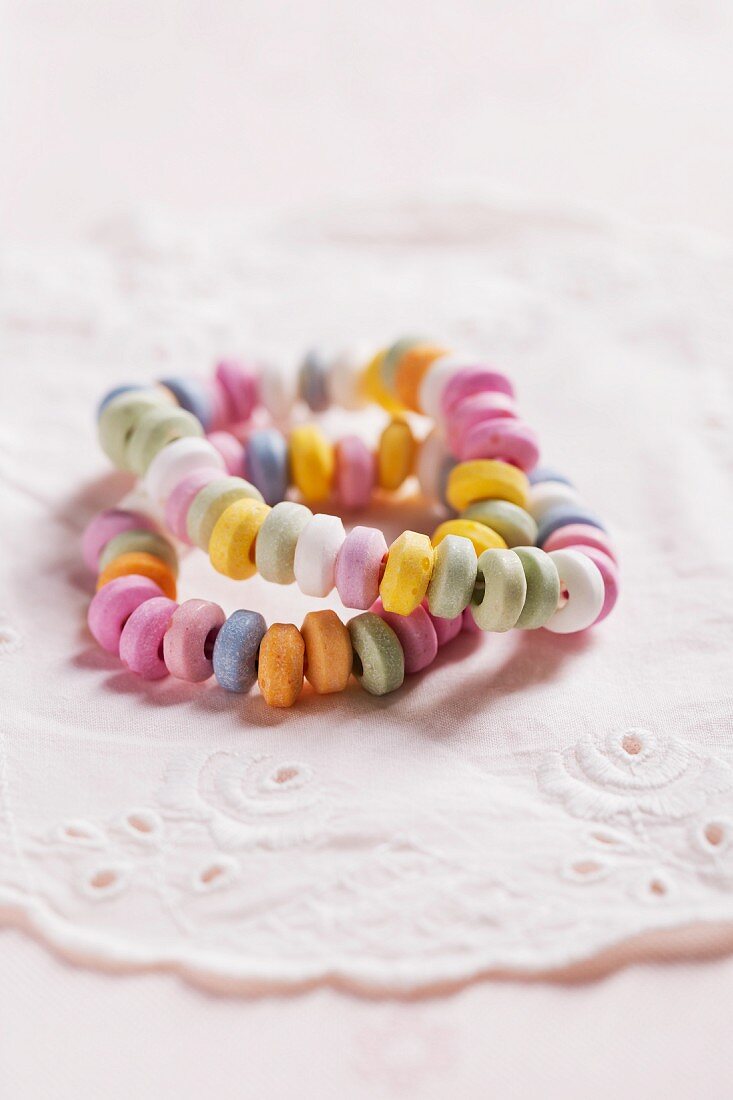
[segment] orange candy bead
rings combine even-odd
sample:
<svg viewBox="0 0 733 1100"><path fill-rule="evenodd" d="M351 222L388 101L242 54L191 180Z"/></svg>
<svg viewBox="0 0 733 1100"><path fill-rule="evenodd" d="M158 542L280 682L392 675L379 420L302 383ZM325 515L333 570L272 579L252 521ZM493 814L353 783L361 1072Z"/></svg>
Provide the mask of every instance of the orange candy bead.
<svg viewBox="0 0 733 1100"><path fill-rule="evenodd" d="M346 689L351 672L353 660L353 652L350 635L347 627L333 610L322 610L308 613L303 621L301 632L305 645L306 664L305 676L315 691L320 694L340 692Z"/></svg>
<svg viewBox="0 0 733 1100"><path fill-rule="evenodd" d="M412 346L400 358L395 377L395 390L397 398L406 407L414 411L420 411L418 396L421 382L434 360L447 353L447 349L437 345L424 343Z"/></svg>
<svg viewBox="0 0 733 1100"><path fill-rule="evenodd" d="M155 582L166 596L172 600L176 600L177 590L176 579L172 571L166 563L154 555L146 552L139 551L123 554L111 561L104 569L98 578L96 587L98 591L109 582L119 577L133 574L146 577Z"/></svg>
<svg viewBox="0 0 733 1100"><path fill-rule="evenodd" d="M296 701L302 689L304 675L305 643L299 630L292 624L275 623L270 626L260 644L258 662L258 682L263 698L269 706L281 708L291 707Z"/></svg>

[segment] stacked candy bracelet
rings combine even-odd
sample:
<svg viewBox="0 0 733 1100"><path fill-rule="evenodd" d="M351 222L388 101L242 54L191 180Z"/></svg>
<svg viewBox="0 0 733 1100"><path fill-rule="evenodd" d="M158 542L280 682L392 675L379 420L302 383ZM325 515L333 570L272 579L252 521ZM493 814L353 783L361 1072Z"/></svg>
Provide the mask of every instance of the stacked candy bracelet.
<svg viewBox="0 0 733 1100"><path fill-rule="evenodd" d="M344 690L352 674L372 694L387 694L434 660L439 648L464 629L501 632L514 628L570 633L587 629L610 614L618 595L617 559L605 529L562 475L538 468L539 449L534 431L519 419L512 384L505 375L482 363L420 340L402 339L364 363L358 354L345 354L330 363L316 354L307 355L292 393L278 373L229 362L218 364L213 380L166 379L149 388L123 386L109 393L99 406L98 425L101 446L116 465L137 475L165 522L157 525L147 513L118 509L102 512L88 525L83 542L84 561L99 574L87 621L97 642L145 679L175 676L198 683L214 675L224 689L247 693L257 680L266 703L284 708L295 703L306 677L317 694ZM335 587L344 606L363 612L344 624L332 610L310 611L300 629L280 622L268 627L258 611L236 610L228 619L218 605L197 598L177 605L177 541L205 549L218 572L241 581L257 573L277 585L296 582L305 594L325 598ZM346 510L366 507L374 491L395 492L415 473L425 495L445 504L452 514L429 536L407 530L388 547L381 530L357 525L347 534L338 516L313 512L309 506L330 499ZM332 443L315 423L283 427L297 399L318 414L334 402L352 410L374 400L391 414L375 452L355 434ZM419 443L410 418L414 412L430 418L435 426Z"/></svg>

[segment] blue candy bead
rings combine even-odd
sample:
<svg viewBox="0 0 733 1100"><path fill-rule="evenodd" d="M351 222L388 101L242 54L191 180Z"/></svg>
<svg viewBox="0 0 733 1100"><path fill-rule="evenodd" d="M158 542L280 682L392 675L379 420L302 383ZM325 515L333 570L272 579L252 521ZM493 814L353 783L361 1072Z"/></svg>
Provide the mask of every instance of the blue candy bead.
<svg viewBox="0 0 733 1100"><path fill-rule="evenodd" d="M272 427L252 432L247 441L245 451L245 476L261 493L266 503L272 505L281 502L285 497L289 483L288 447L285 439L281 433Z"/></svg>
<svg viewBox="0 0 733 1100"><path fill-rule="evenodd" d="M306 356L300 368L298 388L301 399L306 402L310 409L316 413L325 411L330 405L327 382L328 376L328 367L322 355L316 351L310 351Z"/></svg>
<svg viewBox="0 0 733 1100"><path fill-rule="evenodd" d="M546 513L538 526L537 544L540 548L555 530L571 524L583 524L592 526L606 533L606 528L596 516L582 507L570 505L557 505Z"/></svg>
<svg viewBox="0 0 733 1100"><path fill-rule="evenodd" d="M574 488L573 483L564 475L549 467L538 467L528 474L529 481L531 485L549 481L560 482Z"/></svg>
<svg viewBox="0 0 733 1100"><path fill-rule="evenodd" d="M106 407L113 399L125 393L145 390L147 387L141 385L129 384L122 384L107 392L100 402L97 409L97 420L99 418Z"/></svg>
<svg viewBox="0 0 733 1100"><path fill-rule="evenodd" d="M259 613L247 610L236 610L224 623L216 637L212 658L215 677L224 689L233 692L248 693L257 680L257 660L260 643L266 632L267 626L263 617Z"/></svg>
<svg viewBox="0 0 733 1100"><path fill-rule="evenodd" d="M160 384L164 386L172 392L180 407L191 413L197 418L206 432L210 430L212 425L214 412L212 400L198 380L194 379L167 378L159 380Z"/></svg>

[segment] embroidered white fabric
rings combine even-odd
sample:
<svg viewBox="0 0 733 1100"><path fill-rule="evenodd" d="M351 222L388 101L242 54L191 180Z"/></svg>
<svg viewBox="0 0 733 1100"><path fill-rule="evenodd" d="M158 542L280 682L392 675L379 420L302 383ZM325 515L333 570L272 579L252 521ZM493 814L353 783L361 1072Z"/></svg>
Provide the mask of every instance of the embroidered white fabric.
<svg viewBox="0 0 733 1100"><path fill-rule="evenodd" d="M120 219L74 250L11 250L2 258L0 512L2 522L0 656L0 914L77 959L114 967L168 966L195 980L241 986L331 979L390 992L464 980L490 970L540 972L577 962L641 933L733 918L733 764L731 690L731 255L714 241L640 231L602 216L448 200L420 206L323 210L311 215L184 228L154 217ZM481 351L516 378L522 407L541 434L545 460L564 469L609 523L620 547L624 591L615 615L589 636L563 637L541 632L456 640L429 671L380 701L353 687L343 697L304 697L294 711L270 711L255 692L247 699L174 681L144 684L95 647L84 624L93 582L80 561L79 534L88 518L129 491L128 479L111 471L96 444L92 410L103 391L119 381L205 371L221 353L260 350L293 367L298 351L315 342L334 347L365 336L381 343L407 330ZM314 603L292 589L220 578L197 551L182 562L181 597L199 595L297 622ZM381 505L367 518L393 535L407 525L428 531L436 518L420 500ZM357 421L333 413L325 424L336 432Z"/></svg>

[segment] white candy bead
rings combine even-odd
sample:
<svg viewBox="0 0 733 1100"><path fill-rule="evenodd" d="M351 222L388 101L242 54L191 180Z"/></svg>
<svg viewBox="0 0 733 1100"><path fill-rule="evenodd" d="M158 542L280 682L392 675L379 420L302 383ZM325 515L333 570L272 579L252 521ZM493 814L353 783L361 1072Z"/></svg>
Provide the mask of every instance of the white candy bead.
<svg viewBox="0 0 733 1100"><path fill-rule="evenodd" d="M143 478L143 484L151 499L157 503L166 501L177 484L190 474L199 469L224 470L224 461L221 455L205 438L195 437L185 437L168 444L157 453L150 464Z"/></svg>
<svg viewBox="0 0 733 1100"><path fill-rule="evenodd" d="M421 412L432 419L436 425L442 424L441 399L444 388L453 376L461 370L467 367L476 365L477 358L464 355L452 354L440 357L433 362L420 384L418 392L418 402Z"/></svg>
<svg viewBox="0 0 733 1100"><path fill-rule="evenodd" d="M259 384L260 401L274 420L279 421L284 420L290 413L297 398L297 372L293 371L289 373L274 365L268 364L262 368Z"/></svg>
<svg viewBox="0 0 733 1100"><path fill-rule="evenodd" d="M366 406L368 402L363 392L361 380L364 370L374 353L366 345L357 345L339 353L332 362L329 373L328 386L331 403L342 408L350 410L358 410Z"/></svg>
<svg viewBox="0 0 733 1100"><path fill-rule="evenodd" d="M342 522L338 517L325 514L316 514L308 522L299 535L294 556L294 571L296 582L304 594L317 597L326 597L334 587L336 558L345 538L345 530Z"/></svg>
<svg viewBox="0 0 733 1100"><path fill-rule="evenodd" d="M536 484L530 487L529 500L527 510L538 524L549 511L559 505L576 505L580 503L579 495L573 487L561 482L549 481Z"/></svg>
<svg viewBox="0 0 733 1100"><path fill-rule="evenodd" d="M565 634L581 631L592 625L600 613L605 599L605 585L600 571L592 560L580 552L569 548L554 551L549 554L557 569L560 579L561 605L548 622L544 624L544 628L554 633Z"/></svg>
<svg viewBox="0 0 733 1100"><path fill-rule="evenodd" d="M445 462L449 455L445 441L439 429L434 428L428 435L419 447L415 469L422 491L426 497L432 500L439 499L441 488L441 477Z"/></svg>

